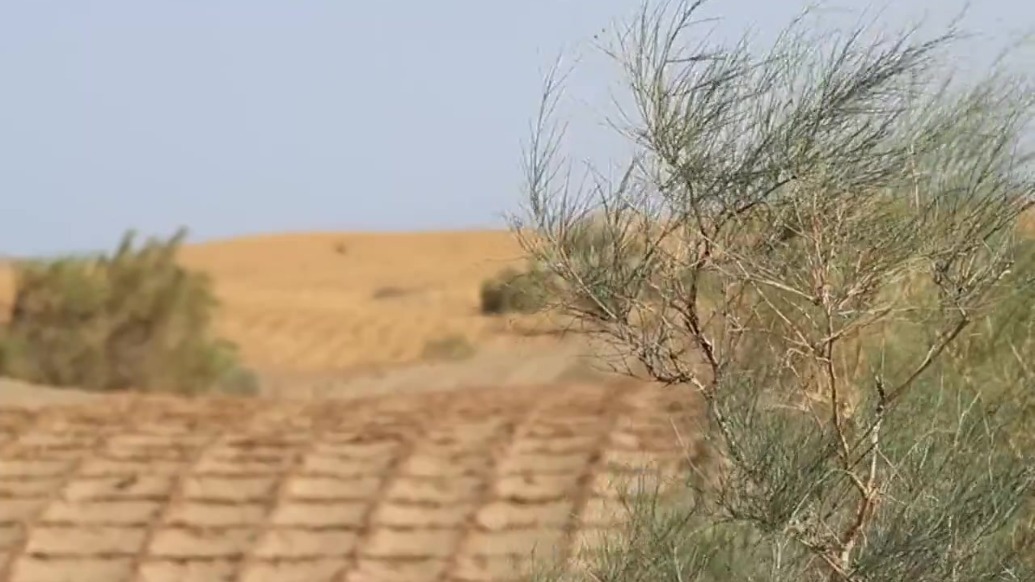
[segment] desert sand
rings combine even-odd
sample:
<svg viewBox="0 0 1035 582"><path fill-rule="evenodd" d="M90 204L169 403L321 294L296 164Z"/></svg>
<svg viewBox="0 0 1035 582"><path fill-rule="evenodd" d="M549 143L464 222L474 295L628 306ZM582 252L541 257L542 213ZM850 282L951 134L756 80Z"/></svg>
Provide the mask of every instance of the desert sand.
<svg viewBox="0 0 1035 582"><path fill-rule="evenodd" d="M212 274L223 306L218 331L237 342L247 360L260 367L304 371L336 371L364 366L418 361L428 341L458 335L477 345L491 344L505 322L481 316L478 311L478 290L481 282L508 265L521 264L521 249L507 232L460 232L420 234L309 234L254 237L188 247L182 254L183 264Z"/></svg>
<svg viewBox="0 0 1035 582"><path fill-rule="evenodd" d="M261 372L262 395L250 398L101 395L0 380L0 580L109 582L154 580L341 581L483 581L515 579L534 553L539 560L570 557L616 523L618 485L646 468L674 477L703 454L693 437L697 416L689 395L598 372L578 339L528 333L545 329L543 320L485 317L478 313L478 288L483 279L520 260L520 250L508 232L416 234L297 234L246 238L189 246L181 253L184 264L212 275L221 304L216 330L239 345L246 362ZM472 348L461 355L426 353L428 343L459 336ZM10 300L10 286L0 289L0 303Z"/></svg>

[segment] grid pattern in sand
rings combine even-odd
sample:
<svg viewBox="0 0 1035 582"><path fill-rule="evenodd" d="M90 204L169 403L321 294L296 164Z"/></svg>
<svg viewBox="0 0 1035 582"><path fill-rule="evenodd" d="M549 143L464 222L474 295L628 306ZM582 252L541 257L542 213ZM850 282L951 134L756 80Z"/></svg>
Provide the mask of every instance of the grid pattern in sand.
<svg viewBox="0 0 1035 582"><path fill-rule="evenodd" d="M74 406L0 409L0 580L22 582L223 581L473 581L514 579L534 549L542 557L569 555L578 544L614 524L614 476L649 459L675 471L688 452L678 445L659 389L631 383L573 384L497 390L467 390L343 401L308 402L120 396Z"/></svg>

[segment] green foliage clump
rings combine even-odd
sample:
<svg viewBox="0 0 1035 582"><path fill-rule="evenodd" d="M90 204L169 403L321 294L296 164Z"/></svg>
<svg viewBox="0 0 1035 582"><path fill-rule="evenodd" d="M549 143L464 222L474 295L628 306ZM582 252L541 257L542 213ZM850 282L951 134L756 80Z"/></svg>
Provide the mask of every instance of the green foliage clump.
<svg viewBox="0 0 1035 582"><path fill-rule="evenodd" d="M807 9L780 32L774 45L701 43L695 31L705 0L648 1L606 52L622 68L630 106L603 120L634 146L622 168L589 166L585 180L571 179L573 156L563 152L567 124L554 122L567 72L556 69L547 75L525 159L528 217L513 221L526 253L562 281L554 304L599 338L622 370L687 392L708 418L695 434L717 462L688 472L704 479L677 482L678 504L649 494L612 545L583 562L581 557L536 580L636 581L731 580L873 582L1035 580L1035 459L1032 439L1035 404L1035 247L1015 238L1019 219L1035 205L1035 150L1027 138L1035 122L1035 79L996 68L983 80L956 83L948 47L960 36L955 24L942 35L920 40L911 31L888 39L867 26L818 33ZM596 208L604 213L602 237L585 230L585 219Z"/></svg>
<svg viewBox="0 0 1035 582"><path fill-rule="evenodd" d="M552 272L553 265L564 263L561 258L544 256L534 257L530 260L530 266L523 270L508 267L483 284L481 290L481 309L484 314L523 313L537 313L552 304L564 304L592 317L605 318L624 308L627 298L612 293L616 280L625 281L632 279L641 267L643 247L635 246L634 232L626 226L587 215L570 226L556 243L567 260L579 262L572 270L578 274L579 284L574 285Z"/></svg>
<svg viewBox="0 0 1035 582"><path fill-rule="evenodd" d="M187 231L182 229L167 241L149 239L141 248L134 248L134 232L126 233L114 254L91 258L65 258L19 262L15 267L16 295L6 326L0 327L0 374L32 382L102 391L138 390L189 393L216 391L239 394L252 393L258 388L255 376L238 365L235 345L209 336L209 328L217 302L211 290L211 283L205 274L187 271L174 260Z"/></svg>
<svg viewBox="0 0 1035 582"><path fill-rule="evenodd" d="M549 295L544 279L537 270L533 269L523 272L513 268L507 268L482 284L480 292L481 313L488 315L498 315L508 313L519 313L528 314L537 312L546 307Z"/></svg>
<svg viewBox="0 0 1035 582"><path fill-rule="evenodd" d="M641 241L643 224L630 217L630 213L615 211L613 215L584 213L573 219L561 232L555 242L555 249L545 257L538 257L536 263L544 277L550 272L550 265L566 265L566 276L554 277L551 290L558 300L581 317L593 320L608 320L626 315L635 302L650 294L652 288L641 276L644 268L646 247Z"/></svg>

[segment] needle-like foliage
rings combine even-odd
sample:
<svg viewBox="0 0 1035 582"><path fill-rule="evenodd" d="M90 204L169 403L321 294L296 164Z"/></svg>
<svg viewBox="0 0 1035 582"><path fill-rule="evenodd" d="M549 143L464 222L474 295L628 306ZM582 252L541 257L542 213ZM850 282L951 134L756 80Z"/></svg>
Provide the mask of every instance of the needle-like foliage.
<svg viewBox="0 0 1035 582"><path fill-rule="evenodd" d="M1035 200L1034 156L1025 136L1035 111L1035 89L1028 78L1006 75L1000 67L978 80L954 77L948 49L963 38L955 28L926 40L914 30L888 37L867 26L831 34L814 34L810 12L795 20L766 48L746 37L732 46L693 42L703 1L677 0L646 7L608 51L623 70L632 107L613 123L635 149L619 180L591 179L589 189L573 190L562 151L564 134L553 118L564 87L559 69L549 75L528 156L528 215L516 225L529 256L563 282L557 304L584 323L582 330L605 339L619 362L635 362L649 377L707 402L710 424L705 434L722 458L708 486L686 486L694 505L677 515L633 520L633 528L585 574L591 580L971 581L1035 579L1018 527L1035 478L1031 447L1018 444L1031 391L1032 342L1027 339L1033 297L1031 252L1017 240L1017 220ZM585 237L589 215L602 235ZM728 536L742 540L733 556Z"/></svg>

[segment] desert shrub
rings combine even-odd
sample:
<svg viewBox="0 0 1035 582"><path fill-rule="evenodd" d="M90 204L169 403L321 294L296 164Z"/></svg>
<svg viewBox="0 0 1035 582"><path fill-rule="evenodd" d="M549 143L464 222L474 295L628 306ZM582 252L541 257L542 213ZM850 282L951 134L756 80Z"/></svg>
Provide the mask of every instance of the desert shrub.
<svg viewBox="0 0 1035 582"><path fill-rule="evenodd" d="M589 319L609 318L618 314L626 306L621 297L611 292L619 288L641 299L652 291L648 285L636 285L644 280L638 275L644 266L643 248L640 238L647 223L628 219L627 212L608 209L602 212L584 211L556 233L553 250L564 250L563 256L548 254L536 257L533 263L538 279L551 282L545 291L552 302L564 297L566 309L576 311L583 317ZM550 269L559 269L561 276L555 276Z"/></svg>
<svg viewBox="0 0 1035 582"><path fill-rule="evenodd" d="M534 313L544 308L547 304L549 292L543 279L535 269L520 271L514 268L507 268L490 279L483 282L480 291L480 308L482 313L488 315L497 315L509 313L520 313L525 314Z"/></svg>
<svg viewBox="0 0 1035 582"><path fill-rule="evenodd" d="M183 229L166 241L152 239L135 249L133 232L126 234L114 254L91 258L64 258L21 262L16 265L16 293L8 322L0 331L0 370L2 374L32 382L105 391L133 389L192 393L217 390L238 394L252 393L258 388L255 375L239 366L234 345L209 336L209 329L216 302L206 275L187 271L175 262L176 253L187 233Z"/></svg>
<svg viewBox="0 0 1035 582"><path fill-rule="evenodd" d="M563 277L556 276L551 269L566 266L566 262L552 256L536 256L523 271L510 267L483 283L481 290L481 311L486 314L517 313L535 313L549 307L560 297L566 297L568 309L576 309L596 317L606 317L609 312L619 307L616 297L608 296L607 291L613 288L614 280L629 280L634 278L642 259L642 249L636 247L635 233L630 231L629 227L613 220L603 213L588 213L566 227L563 233L565 248L576 249L568 254L567 259L578 263L567 275L578 278L578 284L572 285ZM640 292L647 293L650 289L644 288Z"/></svg>
<svg viewBox="0 0 1035 582"><path fill-rule="evenodd" d="M574 183L559 154L563 134L551 120L561 94L559 70L549 76L527 161L530 214L516 229L529 256L559 279L557 304L652 379L705 400L709 423L703 434L719 459L709 480L685 485L690 502L641 517L576 580L936 581L1035 580L1025 507L1035 489L1031 423L1035 257L1031 244L1016 239L1018 217L1035 201L1035 152L1024 138L1035 113L1035 93L1028 78L994 71L984 79L947 79L956 30L925 40L912 33L873 36L868 28L815 34L807 12L760 52L749 40L728 47L689 40L703 2L676 0L646 7L610 50L627 78L631 109L608 121L633 142L631 160L617 184L590 173L587 191L571 190ZM585 215L598 207L609 226L608 253L597 252L577 236ZM603 309L585 309L587 297Z"/></svg>

